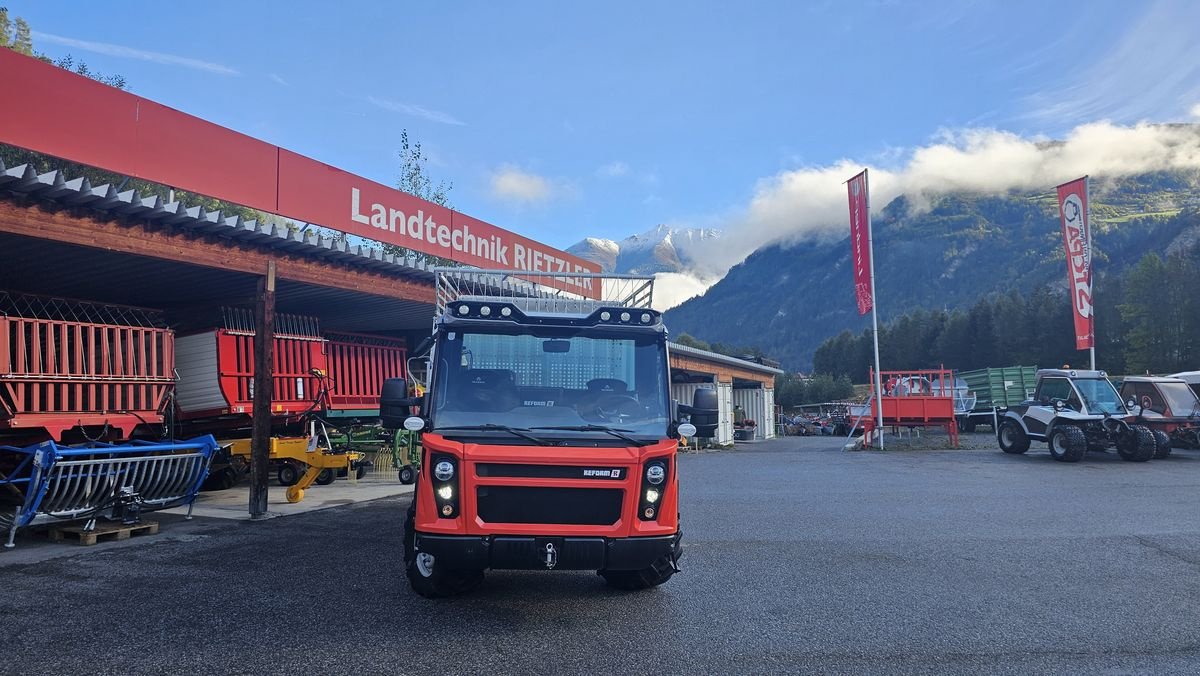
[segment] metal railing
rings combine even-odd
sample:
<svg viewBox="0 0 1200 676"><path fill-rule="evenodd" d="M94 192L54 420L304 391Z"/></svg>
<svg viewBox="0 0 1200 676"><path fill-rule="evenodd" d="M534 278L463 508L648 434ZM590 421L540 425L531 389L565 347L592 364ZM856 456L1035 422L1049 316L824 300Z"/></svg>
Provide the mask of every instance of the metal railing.
<svg viewBox="0 0 1200 676"><path fill-rule="evenodd" d="M437 313L443 313L450 303L463 298L482 298L521 301L522 307L539 312L587 313L599 305L650 309L653 299L654 276L575 272L551 273L538 271L482 270L466 268L435 268Z"/></svg>
<svg viewBox="0 0 1200 676"><path fill-rule="evenodd" d="M123 492L136 495L138 503L146 508L154 509L192 503L207 475L218 442L209 435L181 442L132 441L120 444L92 444L82 447L63 447L52 441L26 447L0 447L0 460L14 468L0 476L0 499L17 503L6 508L5 523L9 531L7 547L11 547L17 530L28 525L41 516L63 519L90 518L90 528L96 517L111 509Z"/></svg>

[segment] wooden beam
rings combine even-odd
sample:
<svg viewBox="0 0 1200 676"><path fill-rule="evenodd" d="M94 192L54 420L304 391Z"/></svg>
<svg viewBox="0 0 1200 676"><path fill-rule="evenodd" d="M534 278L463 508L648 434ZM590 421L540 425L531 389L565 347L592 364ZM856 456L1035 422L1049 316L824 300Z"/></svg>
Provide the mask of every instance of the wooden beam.
<svg viewBox="0 0 1200 676"><path fill-rule="evenodd" d="M269 455L272 417L273 381L273 346L274 340L276 267L273 260L267 263L266 274L259 281L256 308L256 329L253 343L254 361L253 380L254 388L252 408L251 473L249 509L252 518L259 519L267 516L268 481L270 470L270 460Z"/></svg>
<svg viewBox="0 0 1200 676"><path fill-rule="evenodd" d="M135 222L125 223L80 209L54 209L47 205L26 200L24 204L10 198L0 198L0 231L33 238L257 275L261 275L269 260L276 260L278 278L292 281L403 300L433 303L435 294L432 284L335 263L319 261L307 256L280 252L253 243L215 237L181 228L174 228Z"/></svg>
<svg viewBox="0 0 1200 676"><path fill-rule="evenodd" d="M715 375L719 382L732 382L734 378L759 382L769 387L773 387L775 378L774 374L764 373L723 363L705 360L699 357L674 352L669 355L671 368Z"/></svg>

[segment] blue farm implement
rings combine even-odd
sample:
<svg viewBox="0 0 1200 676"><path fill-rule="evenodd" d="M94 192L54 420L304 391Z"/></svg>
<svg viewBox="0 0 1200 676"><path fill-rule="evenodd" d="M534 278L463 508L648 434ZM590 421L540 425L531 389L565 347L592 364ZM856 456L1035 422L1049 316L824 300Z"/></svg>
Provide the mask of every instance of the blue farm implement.
<svg viewBox="0 0 1200 676"><path fill-rule="evenodd" d="M135 524L140 511L185 505L191 505L208 472L212 458L218 447L213 436L204 436L185 441L132 441L119 444L95 443L82 446L65 446L49 441L26 447L0 446L0 523L8 529L7 547L11 547L18 529L39 521L58 519L88 519L85 529L92 529L98 516Z"/></svg>

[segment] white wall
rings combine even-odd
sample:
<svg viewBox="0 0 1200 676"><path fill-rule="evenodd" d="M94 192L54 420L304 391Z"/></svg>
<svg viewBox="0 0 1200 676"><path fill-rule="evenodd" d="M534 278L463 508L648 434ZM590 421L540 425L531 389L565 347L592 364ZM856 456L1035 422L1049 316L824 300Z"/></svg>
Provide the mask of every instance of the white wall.
<svg viewBox="0 0 1200 676"><path fill-rule="evenodd" d="M764 389L764 406L766 414L769 419L769 423L764 430L764 438L769 439L774 438L776 434L776 427L775 400L773 387Z"/></svg>
<svg viewBox="0 0 1200 676"><path fill-rule="evenodd" d="M716 435L713 440L714 443L722 445L732 443L732 404L727 391L723 393L722 388L718 388L718 417L719 423ZM714 383L673 383L671 387L671 397L682 404L691 405L696 389L706 387L710 389L714 387Z"/></svg>
<svg viewBox="0 0 1200 676"><path fill-rule="evenodd" d="M770 428L773 437L773 416L769 410L765 408L766 399L763 387L759 386L749 388L732 388L732 402L734 406L741 406L747 418L752 419L757 423L755 430L755 439L766 439L767 428Z"/></svg>

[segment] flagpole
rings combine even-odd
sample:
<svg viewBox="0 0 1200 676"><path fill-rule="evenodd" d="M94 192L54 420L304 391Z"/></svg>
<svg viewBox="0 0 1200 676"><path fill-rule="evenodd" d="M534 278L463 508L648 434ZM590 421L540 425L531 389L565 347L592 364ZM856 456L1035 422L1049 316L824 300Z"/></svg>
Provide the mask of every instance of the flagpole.
<svg viewBox="0 0 1200 676"><path fill-rule="evenodd" d="M1087 206L1085 215L1087 230L1088 278L1092 293L1092 303L1091 314L1089 318L1091 341L1089 350L1090 358L1090 370L1096 370L1096 364L1095 345L1096 341L1095 320L1095 286L1096 278L1093 267L1094 261L1094 252L1092 246L1092 238L1093 222L1091 216L1090 181L1090 177L1085 175L1085 198Z"/></svg>
<svg viewBox="0 0 1200 676"><path fill-rule="evenodd" d="M873 340L875 367L875 378L876 406L878 418L878 438L880 450L884 450L884 419L882 403L883 394L880 367L877 308L878 304L875 283L875 258L873 250L873 235L870 202L869 177L866 169L864 167L864 186L866 190L866 213L868 252L870 263L870 270L872 309Z"/></svg>

